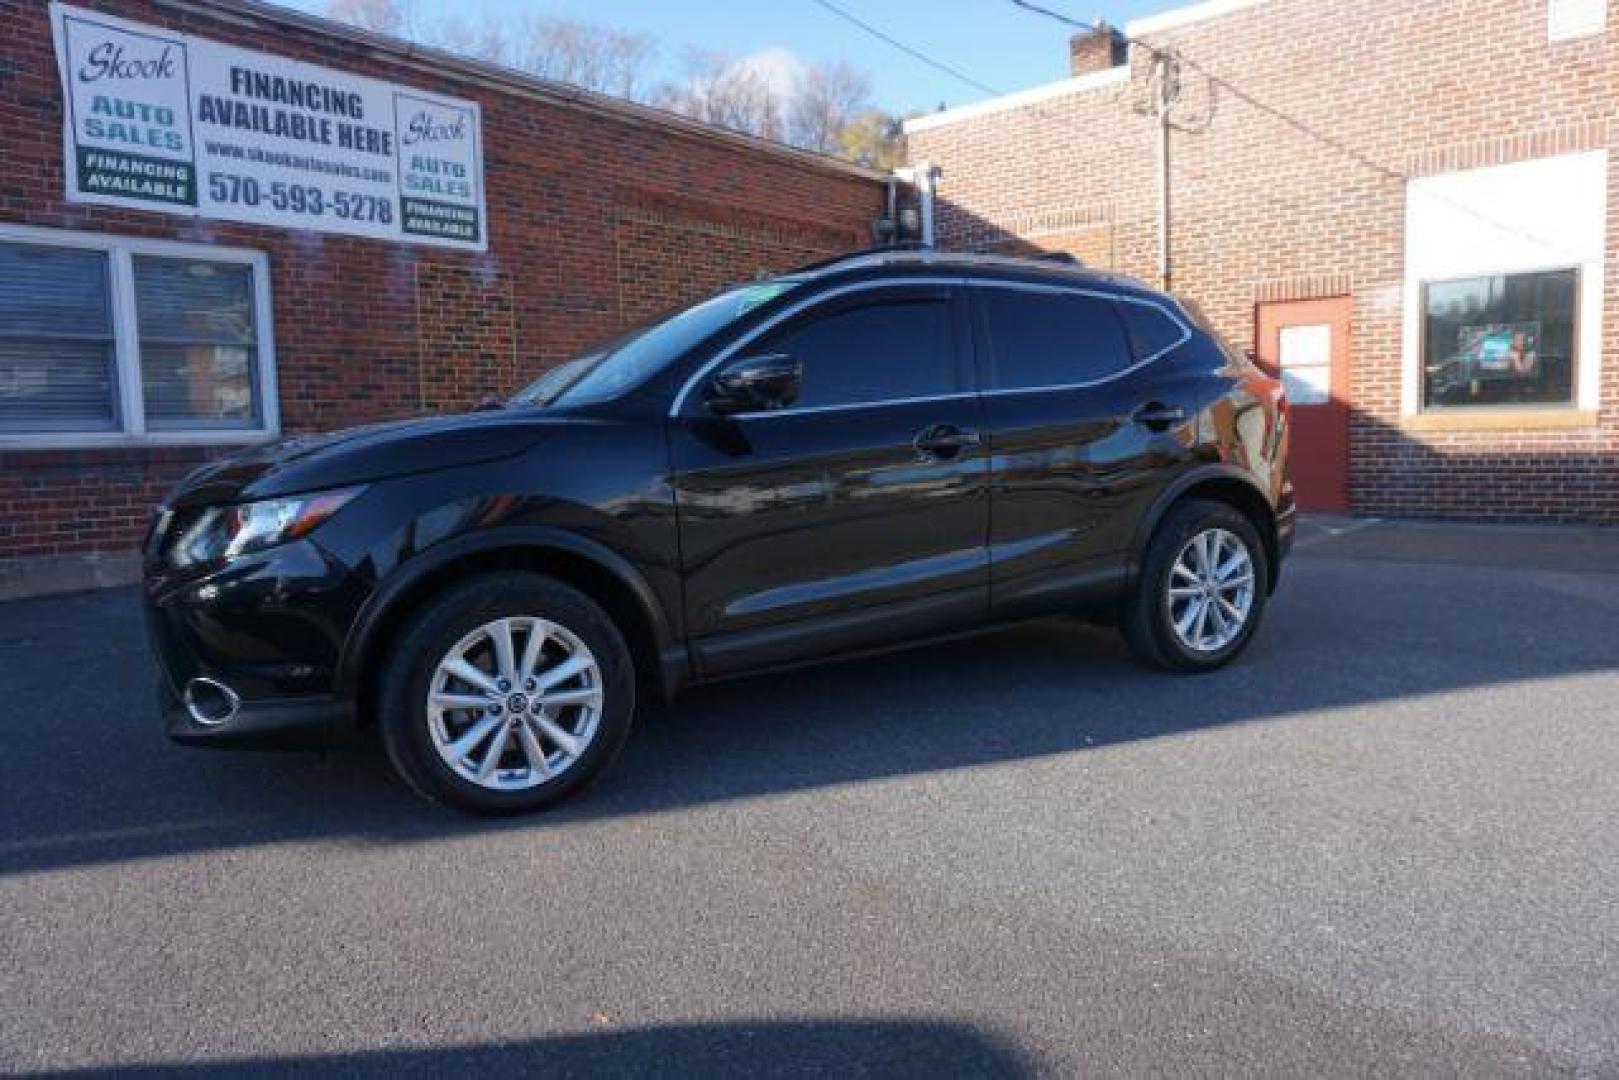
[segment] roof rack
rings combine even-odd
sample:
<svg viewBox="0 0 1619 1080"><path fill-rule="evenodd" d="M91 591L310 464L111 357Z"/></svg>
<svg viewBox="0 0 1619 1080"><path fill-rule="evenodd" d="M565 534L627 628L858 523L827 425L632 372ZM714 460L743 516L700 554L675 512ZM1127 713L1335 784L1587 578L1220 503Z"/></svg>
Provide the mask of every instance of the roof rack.
<svg viewBox="0 0 1619 1080"><path fill-rule="evenodd" d="M1069 252L1044 252L1021 254L943 250L915 242L903 242L897 244L874 247L848 252L795 268L781 276L815 275L840 269L906 262L946 266L951 265L1010 268L1021 266L1028 269L1047 267L1053 272L1072 272L1107 277L1120 276L1088 267L1078 258Z"/></svg>
<svg viewBox="0 0 1619 1080"><path fill-rule="evenodd" d="M805 273L829 268L857 258L875 256L891 253L915 252L933 250L918 241L902 241L896 243L876 246L846 252L794 268L790 273Z"/></svg>

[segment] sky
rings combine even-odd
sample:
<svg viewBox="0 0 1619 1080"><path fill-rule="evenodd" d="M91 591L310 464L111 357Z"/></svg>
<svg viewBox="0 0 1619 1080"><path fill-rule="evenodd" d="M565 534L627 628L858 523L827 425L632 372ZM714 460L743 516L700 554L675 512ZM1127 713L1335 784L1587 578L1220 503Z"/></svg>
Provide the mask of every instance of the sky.
<svg viewBox="0 0 1619 1080"><path fill-rule="evenodd" d="M521 21L529 12L548 13L651 36L658 43L660 75L678 77L683 51L690 45L777 67L842 59L871 76L874 104L893 112L924 111L981 100L989 96L895 49L808 0L412 0L417 26L431 26L453 15L476 27L487 14L500 21ZM1003 93L1065 78L1069 29L1047 18L1020 10L1007 0L834 0L839 6L895 38ZM1104 18L1115 24L1181 6L1190 0L1044 0L1044 5L1086 22ZM323 14L330 0L278 0L298 9Z"/></svg>

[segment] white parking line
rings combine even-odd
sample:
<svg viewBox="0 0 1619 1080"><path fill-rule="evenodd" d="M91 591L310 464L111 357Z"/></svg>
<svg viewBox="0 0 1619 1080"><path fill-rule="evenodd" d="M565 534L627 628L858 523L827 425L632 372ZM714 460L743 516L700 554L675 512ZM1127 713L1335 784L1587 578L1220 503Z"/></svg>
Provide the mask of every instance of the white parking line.
<svg viewBox="0 0 1619 1080"><path fill-rule="evenodd" d="M1311 546L1355 532L1381 524L1383 519L1373 517L1357 520L1343 526L1335 528L1321 524L1311 523L1313 527L1320 530L1324 535L1316 536L1301 540L1295 543L1295 549Z"/></svg>

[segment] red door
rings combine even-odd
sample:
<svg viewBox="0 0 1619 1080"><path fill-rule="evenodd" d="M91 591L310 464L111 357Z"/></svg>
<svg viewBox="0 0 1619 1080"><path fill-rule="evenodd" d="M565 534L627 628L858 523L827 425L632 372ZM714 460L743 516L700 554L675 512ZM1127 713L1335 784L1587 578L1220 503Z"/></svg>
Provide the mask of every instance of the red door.
<svg viewBox="0 0 1619 1080"><path fill-rule="evenodd" d="M1257 357L1263 369L1284 381L1290 406L1291 428L1289 471L1300 510L1333 513L1348 513L1350 323L1353 303L1347 296L1329 299L1260 303L1257 312Z"/></svg>

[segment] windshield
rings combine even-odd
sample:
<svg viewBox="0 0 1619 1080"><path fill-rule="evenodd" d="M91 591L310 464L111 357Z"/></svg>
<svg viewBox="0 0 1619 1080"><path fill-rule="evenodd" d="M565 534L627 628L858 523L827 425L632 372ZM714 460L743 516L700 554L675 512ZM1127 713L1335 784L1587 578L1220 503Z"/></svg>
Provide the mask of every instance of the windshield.
<svg viewBox="0 0 1619 1080"><path fill-rule="evenodd" d="M799 283L794 279L777 279L729 289L667 317L634 330L542 374L507 402L512 406L583 404L611 399L641 383L695 345L753 309L777 297Z"/></svg>

